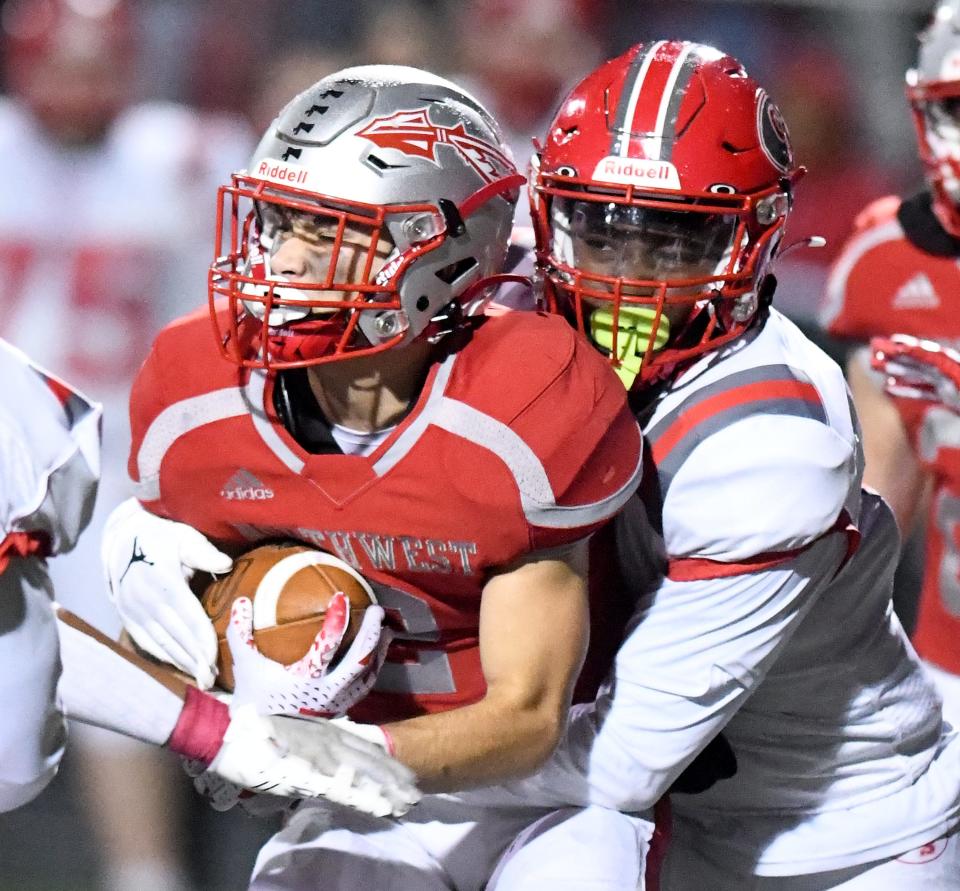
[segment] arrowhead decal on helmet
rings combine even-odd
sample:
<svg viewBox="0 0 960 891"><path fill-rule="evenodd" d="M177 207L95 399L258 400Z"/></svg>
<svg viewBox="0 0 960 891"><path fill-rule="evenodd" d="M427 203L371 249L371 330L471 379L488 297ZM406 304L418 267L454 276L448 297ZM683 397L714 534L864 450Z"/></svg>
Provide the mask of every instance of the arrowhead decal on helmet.
<svg viewBox="0 0 960 891"><path fill-rule="evenodd" d="M423 158L439 165L437 147L442 144L448 145L456 151L469 166L473 168L484 181L489 183L500 179L504 173L515 172L515 166L511 158L489 143L469 135L461 123L453 127L438 125L431 122L425 109L400 111L387 117L376 118L355 135L369 140L381 148L393 149L407 155Z"/></svg>

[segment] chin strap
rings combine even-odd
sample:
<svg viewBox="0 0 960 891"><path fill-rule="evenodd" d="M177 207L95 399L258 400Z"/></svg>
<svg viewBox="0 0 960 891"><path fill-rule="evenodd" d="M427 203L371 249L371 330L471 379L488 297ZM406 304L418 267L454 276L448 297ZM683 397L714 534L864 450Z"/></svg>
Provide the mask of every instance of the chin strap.
<svg viewBox="0 0 960 891"><path fill-rule="evenodd" d="M504 196L513 191L521 189L528 181L522 174L516 173L501 178L485 185L464 200L457 208L462 219L469 218L473 213L494 197Z"/></svg>

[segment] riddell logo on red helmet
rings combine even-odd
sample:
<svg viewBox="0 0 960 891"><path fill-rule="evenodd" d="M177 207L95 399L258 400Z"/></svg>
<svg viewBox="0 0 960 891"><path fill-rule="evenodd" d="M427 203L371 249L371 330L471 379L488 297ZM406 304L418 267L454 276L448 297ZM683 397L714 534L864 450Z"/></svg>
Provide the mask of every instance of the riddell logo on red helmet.
<svg viewBox="0 0 960 891"><path fill-rule="evenodd" d="M598 163L593 173L592 179L602 181L646 186L656 188L677 190L681 188L678 172L671 162L657 160L624 158L616 156L607 156Z"/></svg>

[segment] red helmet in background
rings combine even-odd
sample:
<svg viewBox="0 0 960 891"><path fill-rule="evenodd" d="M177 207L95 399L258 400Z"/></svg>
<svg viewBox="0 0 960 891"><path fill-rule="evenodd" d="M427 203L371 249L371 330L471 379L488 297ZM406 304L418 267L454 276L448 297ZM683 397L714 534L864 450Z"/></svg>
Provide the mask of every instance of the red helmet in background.
<svg viewBox="0 0 960 891"><path fill-rule="evenodd" d="M68 144L85 144L99 141L115 117L132 99L133 73L137 44L133 15L126 0L9 0L0 16L2 30L5 80L9 91L27 105L44 128L58 141Z"/></svg>
<svg viewBox="0 0 960 891"><path fill-rule="evenodd" d="M954 237L960 237L960 0L942 0L935 9L930 25L919 34L920 47L916 67L907 72L907 96L912 108L918 138L919 152L932 195L934 212L944 229Z"/></svg>
<svg viewBox="0 0 960 891"><path fill-rule="evenodd" d="M625 382L653 380L687 359L716 347L746 331L764 302L764 283L790 207L792 185L800 174L779 109L736 60L711 47L683 41L662 41L638 45L589 74L563 101L531 170L531 198L539 263L550 308L566 313L610 358Z"/></svg>

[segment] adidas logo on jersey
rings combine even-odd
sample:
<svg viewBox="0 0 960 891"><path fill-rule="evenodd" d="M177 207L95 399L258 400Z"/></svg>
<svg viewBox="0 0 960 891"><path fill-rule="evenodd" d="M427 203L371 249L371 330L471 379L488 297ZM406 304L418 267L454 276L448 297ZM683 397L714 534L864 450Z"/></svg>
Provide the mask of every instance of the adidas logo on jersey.
<svg viewBox="0 0 960 891"><path fill-rule="evenodd" d="M940 306L941 301L928 277L922 273L918 273L907 281L894 295L892 305L893 309L934 309Z"/></svg>
<svg viewBox="0 0 960 891"><path fill-rule="evenodd" d="M224 485L220 493L221 497L230 500L267 500L274 498L274 491L264 486L258 478L248 471L239 469Z"/></svg>

